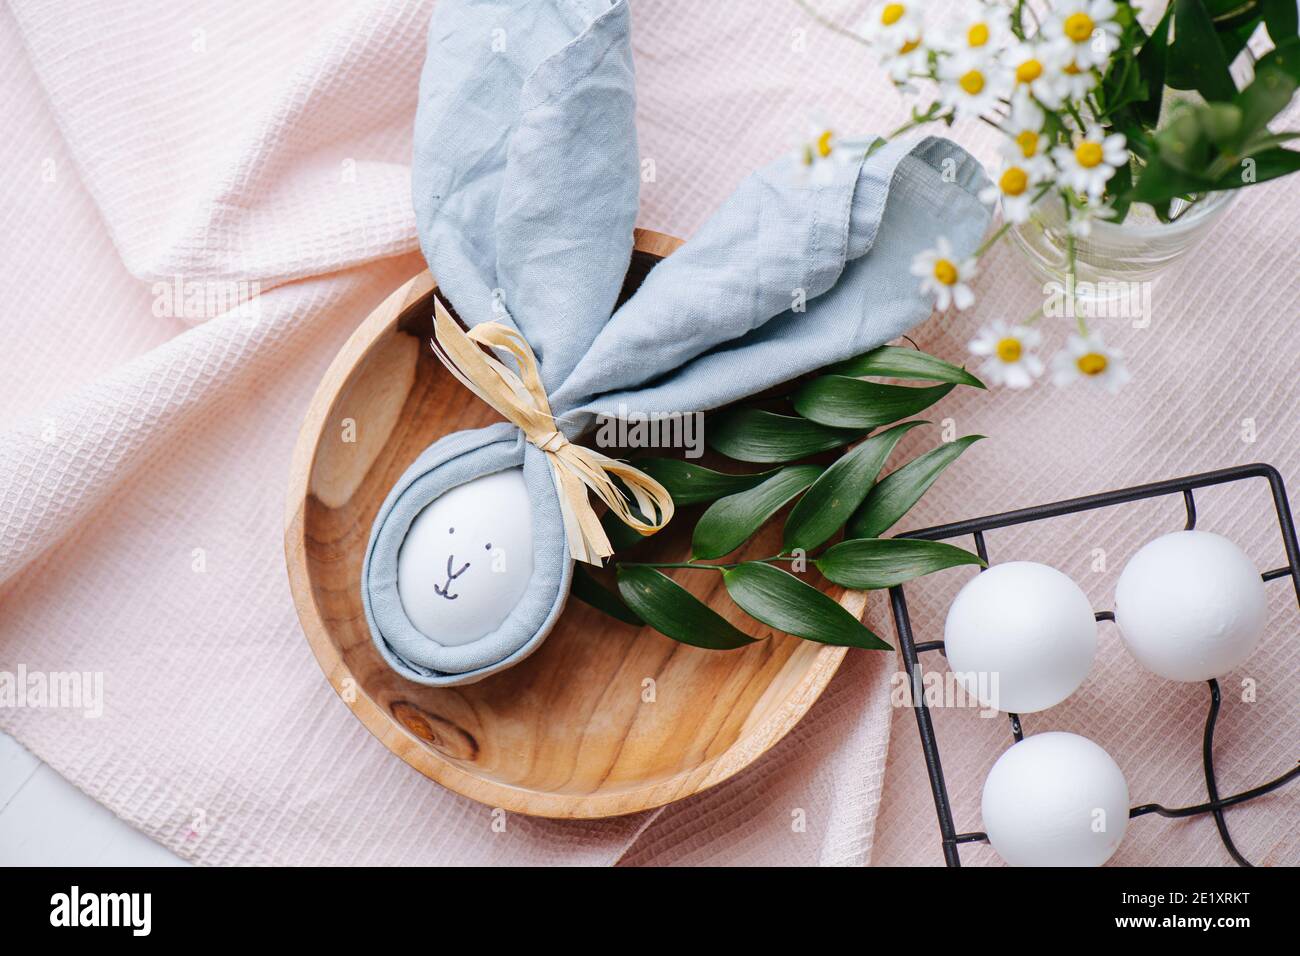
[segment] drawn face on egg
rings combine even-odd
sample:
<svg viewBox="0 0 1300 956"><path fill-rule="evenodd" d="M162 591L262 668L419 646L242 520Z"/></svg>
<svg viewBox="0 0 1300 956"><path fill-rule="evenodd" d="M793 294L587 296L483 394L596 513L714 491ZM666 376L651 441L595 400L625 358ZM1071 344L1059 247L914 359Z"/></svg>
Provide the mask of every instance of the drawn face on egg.
<svg viewBox="0 0 1300 956"><path fill-rule="evenodd" d="M450 490L430 504L414 520L398 554L398 592L405 614L418 631L443 646L465 645L497 630L522 598L533 570L531 509L521 469L514 468L475 479Z"/></svg>

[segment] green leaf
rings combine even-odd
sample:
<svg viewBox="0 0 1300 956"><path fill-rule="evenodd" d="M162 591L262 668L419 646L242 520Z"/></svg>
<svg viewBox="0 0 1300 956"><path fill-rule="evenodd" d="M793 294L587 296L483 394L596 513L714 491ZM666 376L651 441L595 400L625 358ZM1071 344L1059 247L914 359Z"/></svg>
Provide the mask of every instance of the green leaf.
<svg viewBox="0 0 1300 956"><path fill-rule="evenodd" d="M592 574L580 563L575 563L572 580L571 594L583 602L612 617L625 623L638 627L644 624L641 618L629 609L619 595L599 584Z"/></svg>
<svg viewBox="0 0 1300 956"><path fill-rule="evenodd" d="M628 607L654 629L679 642L711 650L730 650L750 644L755 640L742 632L654 567L619 567L617 575L619 590Z"/></svg>
<svg viewBox="0 0 1300 956"><path fill-rule="evenodd" d="M945 543L903 538L865 538L846 540L833 546L813 562L823 575L835 583L858 590L883 589L950 567L984 563L976 554Z"/></svg>
<svg viewBox="0 0 1300 956"><path fill-rule="evenodd" d="M774 474L775 470L748 474L727 474L689 463L679 459L641 459L633 462L639 469L662 484L668 491L677 506L685 506L707 502L751 488Z"/></svg>
<svg viewBox="0 0 1300 956"><path fill-rule="evenodd" d="M928 407L951 391L954 386L949 384L926 387L912 387L882 384L840 375L826 375L811 380L799 388L793 398L794 407L802 416L825 426L867 429L897 421L915 414Z"/></svg>
<svg viewBox="0 0 1300 956"><path fill-rule="evenodd" d="M958 458L971 445L985 436L971 435L943 445L912 460L878 482L871 490L848 524L847 536L851 538L877 538L902 518L930 487L946 467Z"/></svg>
<svg viewBox="0 0 1300 956"><path fill-rule="evenodd" d="M1156 152L1150 156L1131 198L1158 207L1172 199L1188 194L1242 185L1238 182L1221 187L1216 184L1238 161L1238 157L1222 152L1212 139L1239 136L1242 125L1242 110L1233 104L1183 104L1173 115L1164 128L1156 133Z"/></svg>
<svg viewBox="0 0 1300 956"><path fill-rule="evenodd" d="M647 537L625 523L611 510L607 510L601 516L600 521L608 539L616 552L623 552L643 542Z"/></svg>
<svg viewBox="0 0 1300 956"><path fill-rule="evenodd" d="M772 627L796 636L821 643L870 649L890 649L890 645L880 639L844 608L826 594L783 570L762 562L746 562L724 572L724 581L731 599L751 616Z"/></svg>
<svg viewBox="0 0 1300 956"><path fill-rule="evenodd" d="M842 446L861 436L864 430L831 428L801 417L787 416L747 407L737 407L708 419L706 439L710 447L724 455L740 461L764 463L779 463L791 461Z"/></svg>
<svg viewBox="0 0 1300 956"><path fill-rule="evenodd" d="M1270 37L1275 46L1281 46L1287 39L1296 39L1298 30L1298 9L1295 0L1261 0L1262 15Z"/></svg>
<svg viewBox="0 0 1300 956"><path fill-rule="evenodd" d="M1165 87L1169 28L1174 8L1170 6L1138 53L1137 61L1145 90L1145 99L1136 109L1142 121L1152 128L1158 125Z"/></svg>
<svg viewBox="0 0 1300 956"><path fill-rule="evenodd" d="M1247 142L1244 147L1246 155L1252 155L1293 140L1300 138L1300 130L1274 134L1270 132L1263 133Z"/></svg>
<svg viewBox="0 0 1300 956"><path fill-rule="evenodd" d="M1235 104L1225 103L1209 104L1200 111L1198 116L1201 126L1210 142L1217 148L1224 149L1241 137L1243 126L1243 110Z"/></svg>
<svg viewBox="0 0 1300 956"><path fill-rule="evenodd" d="M984 383L966 370L918 350L894 346L884 346L837 364L827 369L828 373L852 377L881 376L912 380L926 380L968 385L983 389Z"/></svg>
<svg viewBox="0 0 1300 956"><path fill-rule="evenodd" d="M1233 142L1238 144L1266 129L1268 123L1288 106L1297 87L1297 78L1275 62L1269 65L1261 65L1257 68L1254 80L1236 97L1235 104L1240 114L1240 134ZM1295 58L1300 62L1300 55Z"/></svg>
<svg viewBox="0 0 1300 956"><path fill-rule="evenodd" d="M1136 12L1127 0L1119 0L1114 16L1115 21L1123 27L1126 33L1133 30L1141 31L1141 29L1136 20Z"/></svg>
<svg viewBox="0 0 1300 956"><path fill-rule="evenodd" d="M1137 124L1129 124L1120 129L1128 139L1127 145L1130 152L1139 159L1145 162L1149 160L1155 151L1155 141L1153 136Z"/></svg>
<svg viewBox="0 0 1300 956"><path fill-rule="evenodd" d="M1247 24L1257 25L1261 17L1261 5L1259 0L1205 0L1205 8L1216 30L1222 37L1223 33L1234 31Z"/></svg>
<svg viewBox="0 0 1300 956"><path fill-rule="evenodd" d="M1146 89L1138 63L1133 55L1126 52L1114 56L1103 79L1098 96L1106 118L1131 105L1144 101L1146 97Z"/></svg>
<svg viewBox="0 0 1300 956"><path fill-rule="evenodd" d="M1190 193L1203 191L1211 187L1203 178L1185 173L1158 159L1149 163L1142 172L1141 177L1132 195L1132 201L1148 203L1156 208L1158 215L1162 207L1167 207L1171 199ZM1160 220L1167 221L1167 208Z"/></svg>
<svg viewBox="0 0 1300 956"><path fill-rule="evenodd" d="M1280 70L1300 82L1300 38L1293 37L1286 40L1278 42L1274 48L1263 55L1256 64L1255 71L1256 76L1262 71L1275 69Z"/></svg>
<svg viewBox="0 0 1300 956"><path fill-rule="evenodd" d="M1215 182L1214 189L1219 190L1233 189L1261 182L1265 182L1300 170L1300 151L1274 148L1255 153L1243 162L1250 162L1250 179L1246 178L1246 165L1238 166Z"/></svg>
<svg viewBox="0 0 1300 956"><path fill-rule="evenodd" d="M1174 41L1170 50L1168 84L1179 89L1196 89L1208 101L1231 101L1237 92L1229 70L1229 62L1203 0L1174 0Z"/></svg>
<svg viewBox="0 0 1300 956"><path fill-rule="evenodd" d="M694 530L692 542L692 557L708 559L718 558L738 548L784 505L814 482L824 469L817 465L797 465L784 468L755 487L717 500L702 515Z"/></svg>
<svg viewBox="0 0 1300 956"><path fill-rule="evenodd" d="M1114 222L1118 224L1123 222L1128 213L1131 203L1130 195L1132 183L1130 163L1117 168L1107 188L1113 192L1116 198L1112 199L1112 207L1115 213Z"/></svg>
<svg viewBox="0 0 1300 956"><path fill-rule="evenodd" d="M833 535L846 521L866 496L888 457L904 433L926 422L910 421L867 439L835 462L819 477L795 506L785 524L783 535L783 547L787 552L799 548L807 551L817 547Z"/></svg>
<svg viewBox="0 0 1300 956"><path fill-rule="evenodd" d="M1159 160L1193 178L1200 179L1211 158L1211 143L1201 116L1202 107L1186 105L1175 113L1166 127L1157 133L1157 140Z"/></svg>

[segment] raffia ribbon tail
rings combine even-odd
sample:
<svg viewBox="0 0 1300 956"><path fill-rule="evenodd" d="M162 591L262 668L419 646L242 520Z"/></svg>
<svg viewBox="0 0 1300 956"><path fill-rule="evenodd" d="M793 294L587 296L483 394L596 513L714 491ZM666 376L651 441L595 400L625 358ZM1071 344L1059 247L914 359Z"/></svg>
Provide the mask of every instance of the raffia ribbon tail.
<svg viewBox="0 0 1300 956"><path fill-rule="evenodd" d="M434 353L449 372L480 398L521 429L528 440L546 454L559 500L567 540L573 560L599 565L614 552L587 492L591 490L625 523L643 535L654 534L670 521L674 512L672 497L659 482L628 464L569 442L556 425L531 347L517 331L498 322L481 323L466 333L434 296ZM508 352L517 362L518 373L480 347Z"/></svg>

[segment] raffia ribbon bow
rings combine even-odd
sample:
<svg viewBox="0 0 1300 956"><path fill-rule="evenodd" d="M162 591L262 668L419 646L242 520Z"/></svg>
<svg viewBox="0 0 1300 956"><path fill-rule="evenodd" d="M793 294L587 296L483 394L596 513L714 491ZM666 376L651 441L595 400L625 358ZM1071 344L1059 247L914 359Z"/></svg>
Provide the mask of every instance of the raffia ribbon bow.
<svg viewBox="0 0 1300 956"><path fill-rule="evenodd" d="M614 551L586 492L589 488L626 524L645 536L654 533L668 523L674 512L673 499L662 485L634 467L585 447L571 443L557 428L531 347L517 331L497 322L482 323L465 332L435 296L433 350L441 362L460 382L522 430L527 440L546 454L558 495L571 555L576 560L598 565ZM509 352L517 362L519 374L478 346ZM618 478L631 494L637 511L612 477ZM660 517L657 521L645 520L637 514Z"/></svg>

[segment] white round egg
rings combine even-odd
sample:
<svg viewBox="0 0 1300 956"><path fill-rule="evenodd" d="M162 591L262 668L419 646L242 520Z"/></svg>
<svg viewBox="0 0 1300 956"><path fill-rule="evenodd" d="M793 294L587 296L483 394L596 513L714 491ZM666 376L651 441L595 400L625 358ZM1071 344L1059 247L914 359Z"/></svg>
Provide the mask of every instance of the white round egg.
<svg viewBox="0 0 1300 956"><path fill-rule="evenodd" d="M479 639L499 627L523 596L533 571L533 544L531 510L521 468L513 468L474 479L451 489L425 507L414 520L399 551L397 569L399 597L407 617L418 631L443 646L463 645Z"/></svg>
<svg viewBox="0 0 1300 956"><path fill-rule="evenodd" d="M949 609L945 626L945 651L950 669L962 686L985 706L1012 713L1029 713L1044 710L1061 702L1077 689L1090 671L1096 651L1097 631L1094 613L1085 594L1068 576L1048 565L1030 562L1010 562L993 566L972 578L960 591Z"/></svg>
<svg viewBox="0 0 1300 956"><path fill-rule="evenodd" d="M1146 544L1126 563L1116 587L1115 616L1123 640L1138 663L1159 676L1180 681L1201 681L1222 676L1242 664L1256 647L1264 631L1267 610L1265 589L1259 572L1241 548L1220 535L1194 530L1170 533Z"/></svg>
<svg viewBox="0 0 1300 956"><path fill-rule="evenodd" d="M1050 732L1028 736L1008 749L991 768L982 792L982 822L992 847L1011 866L1100 866L1116 852L1128 825L1129 795L1123 772L1103 748L1083 736L1061 732Z"/></svg>

